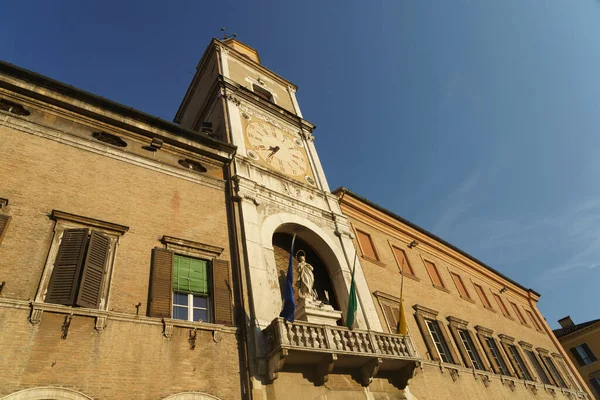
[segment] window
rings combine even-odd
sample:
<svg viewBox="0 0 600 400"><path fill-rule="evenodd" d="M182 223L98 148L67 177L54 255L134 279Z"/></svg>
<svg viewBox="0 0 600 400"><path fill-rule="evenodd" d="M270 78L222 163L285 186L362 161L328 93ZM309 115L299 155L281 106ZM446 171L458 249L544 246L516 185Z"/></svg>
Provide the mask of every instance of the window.
<svg viewBox="0 0 600 400"><path fill-rule="evenodd" d="M510 318L510 315L501 297L495 293L492 293L495 300L499 308L504 316Z"/></svg>
<svg viewBox="0 0 600 400"><path fill-rule="evenodd" d="M479 285L474 283L475 284L473 284L477 293L485 308L492 309L492 306L488 298L485 293L483 288Z"/></svg>
<svg viewBox="0 0 600 400"><path fill-rule="evenodd" d="M410 275L415 276L414 270L408 260L404 251L396 246L392 246L393 252L400 271L402 274L402 268L404 268L404 275Z"/></svg>
<svg viewBox="0 0 600 400"><path fill-rule="evenodd" d="M229 262L216 258L223 252L223 248L196 242L164 236L161 240L168 248L158 247L153 248L148 314L152 317L169 318L198 322L199 321L229 325L233 325L233 312Z"/></svg>
<svg viewBox="0 0 600 400"><path fill-rule="evenodd" d="M544 384L552 384L546 373L543 368L533 351L525 348L525 352L529 359L531 364L532 364L534 369Z"/></svg>
<svg viewBox="0 0 600 400"><path fill-rule="evenodd" d="M38 292L35 301L57 304L90 308L105 309L113 261L117 242L122 234L129 229L123 226L53 210L50 217L56 221L55 232Z"/></svg>
<svg viewBox="0 0 600 400"><path fill-rule="evenodd" d="M442 280L438 270L434 263L426 260L424 262L429 275L434 286L442 288L446 288L445 287Z"/></svg>
<svg viewBox="0 0 600 400"><path fill-rule="evenodd" d="M425 321L430 335L432 339L440 359L444 362L449 363L453 363L453 359L452 359L448 345L441 331L438 320L432 320L426 319Z"/></svg>
<svg viewBox="0 0 600 400"><path fill-rule="evenodd" d="M464 329L457 329L458 334L463 345L465 349L469 359L474 369L485 370L481 359L478 354L474 344L468 331ZM464 362L468 365L467 361Z"/></svg>
<svg viewBox="0 0 600 400"><path fill-rule="evenodd" d="M466 299L470 299L470 296L463 282L461 276L453 272L451 272L451 275L454 282L461 296L462 297Z"/></svg>
<svg viewBox="0 0 600 400"><path fill-rule="evenodd" d="M497 373L498 372L503 375L510 376L510 373L503 357L500 352L495 340L491 337L485 337L485 343L489 349L489 353L493 359L498 369Z"/></svg>
<svg viewBox="0 0 600 400"><path fill-rule="evenodd" d="M520 310L516 304L512 302L510 302L511 305L521 324L526 325L527 325L525 320Z"/></svg>
<svg viewBox="0 0 600 400"><path fill-rule="evenodd" d="M600 396L600 377L595 377L590 380L591 386L595 389L596 393Z"/></svg>
<svg viewBox="0 0 600 400"><path fill-rule="evenodd" d="M578 363L582 366L590 364L598 359L596 357L593 353L586 342L582 344L570 349L571 352L574 356Z"/></svg>
<svg viewBox="0 0 600 400"><path fill-rule="evenodd" d="M356 230L357 234L358 242L364 256L371 259L379 261L376 252L370 235L360 230Z"/></svg>
<svg viewBox="0 0 600 400"><path fill-rule="evenodd" d="M527 380L531 381L532 378L526 366L524 361L519 353L519 352L514 344L507 344L507 348L510 355L511 355L511 359L514 369L518 372L520 376Z"/></svg>
<svg viewBox="0 0 600 400"><path fill-rule="evenodd" d="M565 388L567 388L567 385L563 378L559 372L552 358L546 355L547 356L543 356L543 359L547 367L552 375L553 375L560 387Z"/></svg>
<svg viewBox="0 0 600 400"><path fill-rule="evenodd" d="M210 308L207 261L192 258L179 255L174 255L173 260L173 310L172 317L175 319L210 322Z"/></svg>
<svg viewBox="0 0 600 400"><path fill-rule="evenodd" d="M265 89L255 84L252 85L253 89L254 93L255 93L260 97L270 102L273 102L273 97L272 93Z"/></svg>
<svg viewBox="0 0 600 400"><path fill-rule="evenodd" d="M532 322L537 331L541 331L542 329L540 325L536 319L534 317L533 313L529 310L525 310L529 318Z"/></svg>
<svg viewBox="0 0 600 400"><path fill-rule="evenodd" d="M388 327L390 333L396 333L399 315L399 298L380 291L376 291L373 293L377 299L380 306L383 312L385 323Z"/></svg>

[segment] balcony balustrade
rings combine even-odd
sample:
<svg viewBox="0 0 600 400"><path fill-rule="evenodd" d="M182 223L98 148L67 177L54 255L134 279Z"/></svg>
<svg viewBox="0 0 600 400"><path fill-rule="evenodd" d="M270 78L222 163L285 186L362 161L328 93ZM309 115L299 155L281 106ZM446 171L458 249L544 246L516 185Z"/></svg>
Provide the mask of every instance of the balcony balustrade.
<svg viewBox="0 0 600 400"><path fill-rule="evenodd" d="M315 384L322 384L326 382L330 373L335 370L350 373L364 386L368 386L374 376L385 376L398 387L404 388L414 369L418 360L409 336L382 333L355 329L351 330L344 327L321 325L301 321L289 322L277 317L265 330L267 353L267 374L270 381L277 379L277 375L284 365L296 366L300 365L313 367Z"/></svg>

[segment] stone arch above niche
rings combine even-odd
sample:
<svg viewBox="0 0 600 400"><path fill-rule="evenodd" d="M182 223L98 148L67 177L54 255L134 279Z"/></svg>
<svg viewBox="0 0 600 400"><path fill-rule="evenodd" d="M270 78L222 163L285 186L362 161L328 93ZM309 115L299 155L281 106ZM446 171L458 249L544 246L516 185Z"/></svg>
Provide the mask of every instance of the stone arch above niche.
<svg viewBox="0 0 600 400"><path fill-rule="evenodd" d="M47 387L43 387L26 389L13 393L1 398L0 400L93 400L92 398L80 392L71 389L60 387L53 387L49 386Z"/></svg>
<svg viewBox="0 0 600 400"><path fill-rule="evenodd" d="M183 392L185 393L180 393L169 396L162 400L221 400L217 397L205 393L199 392Z"/></svg>

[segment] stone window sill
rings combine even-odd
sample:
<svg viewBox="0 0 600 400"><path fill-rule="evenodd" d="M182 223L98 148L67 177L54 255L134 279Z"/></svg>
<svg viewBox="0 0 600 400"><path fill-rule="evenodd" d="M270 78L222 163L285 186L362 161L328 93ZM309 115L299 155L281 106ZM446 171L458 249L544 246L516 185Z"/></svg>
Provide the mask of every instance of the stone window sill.
<svg viewBox="0 0 600 400"><path fill-rule="evenodd" d="M49 312L53 313L74 316L89 317L96 318L95 329L101 331L105 328L107 321L114 321L131 322L152 325L162 325L164 329L163 333L167 336L166 331L175 327L222 332L225 333L236 333L238 329L234 327L204 322L196 322L171 319L162 319L112 311L67 306L48 303L17 300L4 298L0 298L0 308L30 309L29 321L34 325L40 323L44 312Z"/></svg>
<svg viewBox="0 0 600 400"><path fill-rule="evenodd" d="M437 286L439 285L432 284L433 287L442 291L446 293L451 293L449 292L451 291L446 288L442 286Z"/></svg>
<svg viewBox="0 0 600 400"><path fill-rule="evenodd" d="M381 267L386 267L386 265L380 261L374 258L367 256L363 254L361 257L365 260L375 264Z"/></svg>
<svg viewBox="0 0 600 400"><path fill-rule="evenodd" d="M409 278L418 282L420 282L421 279L414 275L409 273L404 273L404 277Z"/></svg>

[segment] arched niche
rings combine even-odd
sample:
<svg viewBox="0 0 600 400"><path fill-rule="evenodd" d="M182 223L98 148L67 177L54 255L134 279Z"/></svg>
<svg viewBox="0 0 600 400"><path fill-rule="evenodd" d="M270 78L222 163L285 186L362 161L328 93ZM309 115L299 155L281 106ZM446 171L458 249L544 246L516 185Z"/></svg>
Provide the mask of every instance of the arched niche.
<svg viewBox="0 0 600 400"><path fill-rule="evenodd" d="M306 256L306 262L312 265L314 277L314 289L317 294L318 300L330 305L336 310L340 310L336 294L326 265L319 254L306 241L299 237L297 237L294 244L294 252L292 260L294 267L294 285L296 302L299 299L298 294L299 291L296 283L299 277L297 267L299 262L297 258L298 252L303 251ZM273 235L272 241L276 266L277 270L281 296L283 297L284 282L286 278L289 262L290 252L293 234L282 231L276 231Z"/></svg>
<svg viewBox="0 0 600 400"><path fill-rule="evenodd" d="M71 389L60 387L53 387L49 386L47 387L43 387L26 389L13 393L1 398L0 400L93 400L92 398L80 392Z"/></svg>
<svg viewBox="0 0 600 400"><path fill-rule="evenodd" d="M326 281L319 289L332 288L329 292L333 307L338 310L342 310L346 308L348 293L348 287L344 279L342 265L345 265L344 256L339 247L317 226L306 220L301 219L297 221L284 222L272 227L271 237L267 238L263 229L263 240L268 240L269 245L273 246L273 253L279 252L273 241L274 238L286 238L283 242L284 250L283 254L289 257L289 246L291 242L291 237L296 233L296 242L294 253L303 247L307 249L307 262L320 265L319 275L315 274L315 284L319 278ZM275 260L278 267L287 269L289 260ZM279 269L277 273L278 281L281 276ZM294 260L294 265L297 266L297 260ZM343 323L342 319L338 323Z"/></svg>

